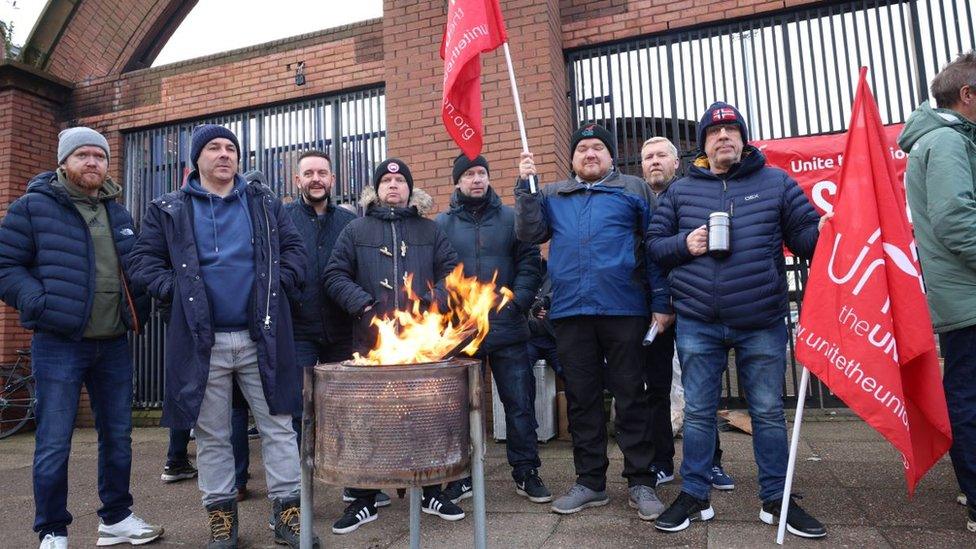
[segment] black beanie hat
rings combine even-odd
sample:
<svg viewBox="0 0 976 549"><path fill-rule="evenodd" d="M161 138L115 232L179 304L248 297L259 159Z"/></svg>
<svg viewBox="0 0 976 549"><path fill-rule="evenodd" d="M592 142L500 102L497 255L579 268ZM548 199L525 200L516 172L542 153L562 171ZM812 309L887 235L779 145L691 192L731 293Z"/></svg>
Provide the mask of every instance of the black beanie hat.
<svg viewBox="0 0 976 549"><path fill-rule="evenodd" d="M712 104L705 112L700 119L698 127L698 146L704 152L704 147L706 131L710 126L721 124L735 124L739 125L742 139L744 144L749 141L748 129L745 120L737 109L733 106L727 103L719 101Z"/></svg>
<svg viewBox="0 0 976 549"><path fill-rule="evenodd" d="M452 173L452 178L454 185L458 185L460 177L469 169L476 166L481 166L490 174L488 162L483 156L479 155L473 160L469 159L463 152L454 161Z"/></svg>
<svg viewBox="0 0 976 549"><path fill-rule="evenodd" d="M234 145L238 152L238 161L240 160L241 150L238 139L235 134L228 129L222 126L213 124L203 124L194 128L191 135L190 152L190 163L194 169L197 167L197 161L204 147L212 140L218 138L225 138L231 141Z"/></svg>
<svg viewBox="0 0 976 549"><path fill-rule="evenodd" d="M379 184L382 177L388 173L400 173L406 180L411 195L414 185L411 173L406 163L399 159L395 158L389 158L379 163L374 171L373 180L373 184L374 190L378 191Z"/></svg>
<svg viewBox="0 0 976 549"><path fill-rule="evenodd" d="M603 142L610 154L611 158L615 159L616 153L613 136L606 128L598 124L593 123L583 125L573 133L571 138L570 155L572 157L579 142L585 139L594 138L598 139Z"/></svg>

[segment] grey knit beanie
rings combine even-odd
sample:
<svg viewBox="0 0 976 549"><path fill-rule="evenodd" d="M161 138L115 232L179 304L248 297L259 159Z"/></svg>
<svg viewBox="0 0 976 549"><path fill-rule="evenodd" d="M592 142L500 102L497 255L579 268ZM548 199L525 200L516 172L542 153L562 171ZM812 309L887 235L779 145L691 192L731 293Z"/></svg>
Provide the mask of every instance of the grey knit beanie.
<svg viewBox="0 0 976 549"><path fill-rule="evenodd" d="M106 156L110 157L110 149L106 138L98 132L88 127L74 127L63 130L59 134L59 139L57 155L57 160L59 165L77 149L83 146L94 146L102 148L105 152Z"/></svg>

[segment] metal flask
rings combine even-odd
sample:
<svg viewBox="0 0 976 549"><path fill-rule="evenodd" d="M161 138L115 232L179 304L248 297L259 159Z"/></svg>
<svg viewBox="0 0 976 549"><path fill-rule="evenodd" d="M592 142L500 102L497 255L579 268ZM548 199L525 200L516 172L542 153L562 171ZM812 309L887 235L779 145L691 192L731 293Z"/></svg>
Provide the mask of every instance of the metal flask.
<svg viewBox="0 0 976 549"><path fill-rule="evenodd" d="M731 219L729 213L725 212L714 212L709 215L708 226L707 248L710 256L719 259L727 257L731 252Z"/></svg>

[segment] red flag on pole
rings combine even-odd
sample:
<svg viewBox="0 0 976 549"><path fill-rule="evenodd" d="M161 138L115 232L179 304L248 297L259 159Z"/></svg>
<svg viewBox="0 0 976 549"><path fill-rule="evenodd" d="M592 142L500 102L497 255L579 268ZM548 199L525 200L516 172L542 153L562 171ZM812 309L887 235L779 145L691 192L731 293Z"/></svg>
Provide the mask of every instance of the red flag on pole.
<svg viewBox="0 0 976 549"><path fill-rule="evenodd" d="M480 54L493 50L508 40L498 0L449 0L447 18L440 53L444 63L444 74L442 104L442 119L449 134L469 158L473 159L481 153L483 135L480 76L481 72Z"/></svg>
<svg viewBox="0 0 976 549"><path fill-rule="evenodd" d="M918 481L951 446L951 433L929 312L926 303L915 243L909 222L904 189L895 174L877 107L866 80L866 68L862 68L851 116L833 219L823 227L815 253L797 332L797 358L853 410L882 435L902 454L909 494L913 493Z"/></svg>

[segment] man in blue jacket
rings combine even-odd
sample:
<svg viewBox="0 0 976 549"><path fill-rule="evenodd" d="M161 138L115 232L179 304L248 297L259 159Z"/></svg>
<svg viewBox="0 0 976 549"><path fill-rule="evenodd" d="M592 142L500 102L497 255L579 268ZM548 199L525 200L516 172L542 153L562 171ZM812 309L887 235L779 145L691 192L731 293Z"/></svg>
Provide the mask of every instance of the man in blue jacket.
<svg viewBox="0 0 976 549"><path fill-rule="evenodd" d="M34 529L39 535L41 549L67 549L67 528L73 517L67 510L67 467L81 387L87 387L99 440L98 489L101 501L98 545L121 543L146 544L162 535L163 529L146 523L130 511L133 501L129 488L131 461L132 362L126 332L138 332L148 313L148 297L130 282L130 252L137 238L130 213L116 201L122 189L108 177L109 146L104 136L89 128L75 126L59 134L57 171L40 173L29 182L26 194L11 204L0 228L0 299L19 311L21 324L32 331L32 365L36 386L36 426L33 478L35 513Z"/></svg>
<svg viewBox="0 0 976 549"><path fill-rule="evenodd" d="M616 401L616 438L624 457L623 476L628 479L630 502L642 520L654 520L664 509L655 492L655 478L650 469L652 449L649 423L650 412L648 396L644 389L642 341L652 312L661 329L668 329L673 319L667 287L653 262L647 260L644 245L652 201L648 187L640 178L621 174L613 167L615 153L613 136L600 125L586 124L573 133L571 147L573 175L569 179L548 185L533 194L526 179L536 174L533 155L523 152L520 164L520 179L516 187L516 234L521 241L538 244L551 240L548 267L553 292L550 315L556 329L557 351L564 373L577 483L551 505L555 513L571 513L606 504L607 436L603 405L605 388L610 390Z"/></svg>
<svg viewBox="0 0 976 549"><path fill-rule="evenodd" d="M245 181L238 173L239 145L236 135L220 125L200 125L192 131L189 160L195 168L181 189L154 199L145 215L141 234L133 253L133 278L147 286L151 296L171 306L165 349L166 385L162 425L180 429L196 426L198 482L209 519L211 549L236 547L238 526L234 460L231 443L231 386L234 378L249 404L260 433L269 497L272 501L275 542L298 548L300 469L292 417L301 407L298 367L296 363L289 301L300 295L306 257L301 238L279 200L262 183Z"/></svg>
<svg viewBox="0 0 976 549"><path fill-rule="evenodd" d="M535 406L535 380L526 345L530 335L526 313L531 306L541 282L539 246L518 241L514 230L515 214L512 208L504 205L491 186L488 161L480 155L473 160L462 154L453 161L452 179L456 188L448 211L439 215L435 220L446 234L464 267L465 275L487 282L495 278L496 283L513 291L516 298L499 312L493 311L489 318L490 331L479 349L478 357L486 359L490 367L504 407L507 456L516 485L516 493L536 503L548 503L553 498L537 473L541 465L537 445ZM450 483L444 493L455 502L471 495L470 478Z"/></svg>
<svg viewBox="0 0 976 549"><path fill-rule="evenodd" d="M709 520L715 515L709 503L715 442L716 416L729 349L735 349L737 372L749 404L762 504L760 519L769 524L777 523L784 488L788 451L782 395L786 363L788 295L783 250L784 242L798 257L812 257L822 223L798 185L781 170L766 166L762 152L748 144L748 128L740 113L730 104L718 102L705 111L698 126L698 144L704 153L697 157L685 177L673 183L664 195L652 220L649 242L650 255L670 272L669 280L677 314L676 337L686 401L681 475L683 480L680 496L654 523L659 530L674 532L687 528L692 520ZM726 212L731 220L731 255L715 258L707 253L707 222L712 212ZM826 536L826 529L791 499L787 519L791 534L812 538Z"/></svg>

